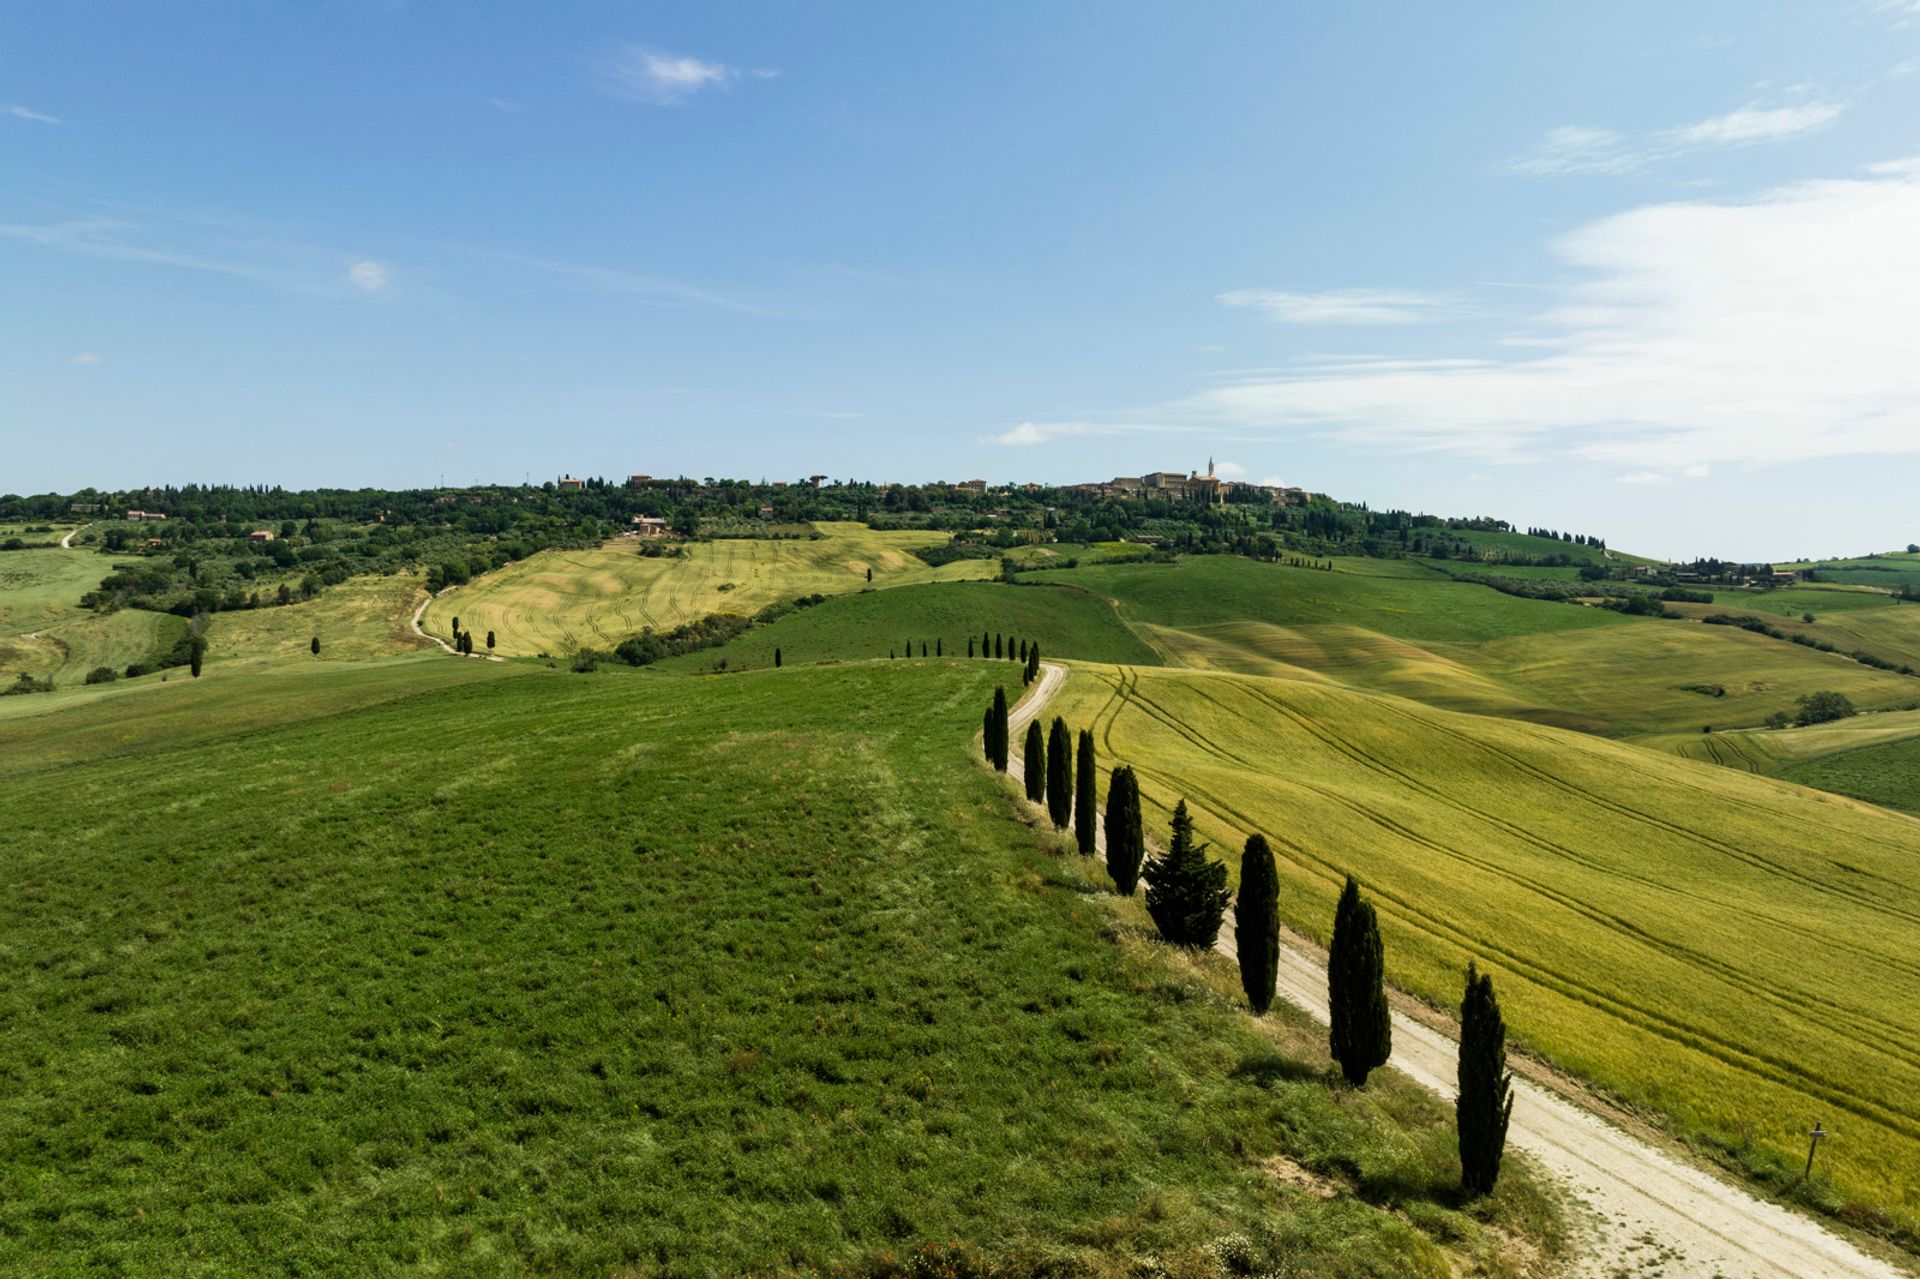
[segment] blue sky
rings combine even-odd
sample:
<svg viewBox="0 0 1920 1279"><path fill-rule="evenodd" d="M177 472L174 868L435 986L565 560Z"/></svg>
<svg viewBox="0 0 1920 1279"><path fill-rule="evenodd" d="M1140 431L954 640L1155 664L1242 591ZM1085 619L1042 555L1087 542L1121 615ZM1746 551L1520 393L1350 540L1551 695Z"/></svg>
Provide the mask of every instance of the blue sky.
<svg viewBox="0 0 1920 1279"><path fill-rule="evenodd" d="M1590 531L1647 553L1784 557L1906 545L1920 525L1920 163L1920 5L1835 0L1802 4L1420 5L634 5L11 5L0 18L0 492L188 481L417 485L578 473L1078 480L1205 464L1374 503Z"/></svg>

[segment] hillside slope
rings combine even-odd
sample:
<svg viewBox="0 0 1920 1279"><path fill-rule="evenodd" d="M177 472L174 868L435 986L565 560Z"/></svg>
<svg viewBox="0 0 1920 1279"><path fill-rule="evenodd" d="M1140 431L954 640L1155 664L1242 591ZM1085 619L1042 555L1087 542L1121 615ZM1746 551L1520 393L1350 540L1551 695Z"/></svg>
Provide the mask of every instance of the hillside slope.
<svg viewBox="0 0 1920 1279"><path fill-rule="evenodd" d="M1327 1087L1322 1036L1282 1013L1260 1029L1219 991L1232 977L1141 941L1090 894L1078 864L1013 817L1003 780L978 766L969 742L1003 664L889 661L700 678L423 658L269 665L143 688L0 726L0 1080L0 1271L177 1274L718 1275L868 1265L929 1239L1114 1274L1150 1255L1174 1273L1198 1273L1220 1235L1245 1234L1262 1264L1361 1277L1506 1272L1508 1248L1534 1257L1553 1229L1539 1191L1517 1164L1492 1202L1458 1210L1449 1111L1392 1077L1359 1099Z"/></svg>
<svg viewBox="0 0 1920 1279"><path fill-rule="evenodd" d="M1188 671L1079 666L1057 706L1071 725L1095 725L1106 760L1134 764L1161 820L1175 798L1188 798L1204 831L1230 849L1257 829L1282 850L1286 920L1324 942L1341 874L1355 872L1379 901L1394 981L1437 1002L1452 1002L1466 961L1475 957L1498 973L1511 1027L1528 1046L1629 1101L1672 1116L1678 1131L1720 1142L1732 1157L1775 1170L1805 1150L1802 1134L1819 1117L1849 1134L1822 1158L1845 1195L1914 1223L1920 1216L1920 937L1920 825L1844 800L1591 737L1305 682Z"/></svg>

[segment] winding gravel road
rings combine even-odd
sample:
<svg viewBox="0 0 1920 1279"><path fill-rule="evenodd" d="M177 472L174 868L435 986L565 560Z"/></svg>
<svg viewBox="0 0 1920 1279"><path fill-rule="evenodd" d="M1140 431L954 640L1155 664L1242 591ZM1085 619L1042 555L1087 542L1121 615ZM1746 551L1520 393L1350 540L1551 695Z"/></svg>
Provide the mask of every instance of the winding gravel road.
<svg viewBox="0 0 1920 1279"><path fill-rule="evenodd" d="M1869 1254L1808 1218L1761 1199L1631 1134L1539 1084L1516 1079L1509 1142L1562 1181L1592 1213L1592 1229L1579 1264L1582 1273L1595 1276L1715 1276L1724 1279L1898 1279L1904 1272ZM1449 1100L1454 1096L1458 1043L1444 1033L1395 1013L1392 1067ZM1328 1018L1326 973L1320 958L1283 942L1278 977L1278 993L1324 1024ZM1010 713L1010 739L1018 745L1027 724L1043 711L1065 681L1067 668L1043 661L1041 677ZM1230 957L1236 954L1231 917L1216 947ZM1020 756L1014 754L1009 772L1020 776Z"/></svg>

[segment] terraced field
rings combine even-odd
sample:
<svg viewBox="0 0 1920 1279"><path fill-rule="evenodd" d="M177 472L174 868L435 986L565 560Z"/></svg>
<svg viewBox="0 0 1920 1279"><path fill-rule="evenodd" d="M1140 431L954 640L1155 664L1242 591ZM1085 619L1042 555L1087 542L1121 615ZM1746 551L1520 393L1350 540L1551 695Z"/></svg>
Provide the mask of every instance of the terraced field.
<svg viewBox="0 0 1920 1279"><path fill-rule="evenodd" d="M427 609L425 625L446 636L456 616L465 630L496 632L497 651L509 657L567 653L581 647L608 648L648 627L662 631L719 611L750 615L768 604L811 594L843 594L865 589L870 568L875 588L991 577L999 571L997 561L967 559L933 569L908 552L943 541L950 535L923 531L879 532L855 523L822 523L817 526L826 536L816 540L725 540L688 544L685 556L647 558L628 540L591 550L543 552L443 594Z"/></svg>
<svg viewBox="0 0 1920 1279"><path fill-rule="evenodd" d="M1822 1155L1843 1193L1914 1226L1920 1217L1920 939L1920 824L1850 801L1597 738L1309 682L1179 670L1077 665L1057 707L1072 725L1094 724L1105 761L1134 764L1159 821L1185 796L1205 833L1230 849L1258 829L1283 853L1282 912L1293 926L1326 941L1340 875L1353 870L1379 900L1395 984L1441 1003L1451 1001L1469 957L1493 968L1513 1030L1529 1047L1764 1172L1780 1173L1804 1148L1803 1134L1817 1118L1847 1134Z"/></svg>

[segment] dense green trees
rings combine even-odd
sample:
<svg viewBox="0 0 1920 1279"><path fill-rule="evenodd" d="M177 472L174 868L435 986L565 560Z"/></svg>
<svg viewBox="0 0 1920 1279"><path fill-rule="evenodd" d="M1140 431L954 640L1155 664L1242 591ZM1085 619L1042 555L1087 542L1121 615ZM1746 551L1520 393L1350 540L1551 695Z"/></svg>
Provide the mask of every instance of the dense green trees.
<svg viewBox="0 0 1920 1279"><path fill-rule="evenodd" d="M1075 798L1073 814L1077 850L1083 855L1090 856L1096 851L1096 831L1097 785L1095 747L1092 732L1087 729L1081 729L1078 736L1075 778Z"/></svg>
<svg viewBox="0 0 1920 1279"><path fill-rule="evenodd" d="M985 746L988 759L998 771L1006 772L1009 762L1009 734L1008 711L1004 689L996 686L992 705L987 714L987 720L985 728Z"/></svg>
<svg viewBox="0 0 1920 1279"><path fill-rule="evenodd" d="M1036 803L1043 802L1046 796L1046 752L1043 734L1037 719L1029 722L1023 755L1023 767L1025 791L1028 799Z"/></svg>
<svg viewBox="0 0 1920 1279"><path fill-rule="evenodd" d="M1362 898L1357 883L1349 874L1337 907L1328 965L1331 1052L1350 1084L1363 1086L1370 1072L1387 1061L1391 1052L1391 1021L1385 994L1383 949L1374 908Z"/></svg>
<svg viewBox="0 0 1920 1279"><path fill-rule="evenodd" d="M1492 1192L1498 1177L1512 1107L1511 1076L1506 1069L1504 1024L1490 976L1480 974L1470 961L1461 1010L1461 1029L1456 1116L1463 1185L1471 1194L1482 1195Z"/></svg>
<svg viewBox="0 0 1920 1279"><path fill-rule="evenodd" d="M1846 695L1835 691L1819 691L1797 698L1798 713L1795 720L1799 725L1806 726L1851 717L1857 714L1857 709Z"/></svg>
<svg viewBox="0 0 1920 1279"><path fill-rule="evenodd" d="M1106 867L1117 892L1130 897L1136 890L1144 857L1144 836L1138 784L1130 765L1113 768L1110 778L1104 825Z"/></svg>
<svg viewBox="0 0 1920 1279"><path fill-rule="evenodd" d="M1070 732L1062 718L1055 716L1050 730L1048 745L1047 802L1050 817L1056 830L1064 830L1069 824L1074 797L1073 780L1073 744Z"/></svg>
<svg viewBox="0 0 1920 1279"><path fill-rule="evenodd" d="M1243 852L1238 894L1235 904L1236 947L1242 983L1253 1013L1263 1015L1271 1003L1276 989L1279 940L1278 908L1279 883L1275 859L1264 837L1256 832L1247 839Z"/></svg>
<svg viewBox="0 0 1920 1279"><path fill-rule="evenodd" d="M1185 801L1178 801L1171 822L1171 839L1167 855L1152 860L1147 869L1146 907L1165 941L1178 945L1206 948L1214 946L1230 897L1225 864L1205 858L1207 845L1196 843Z"/></svg>

